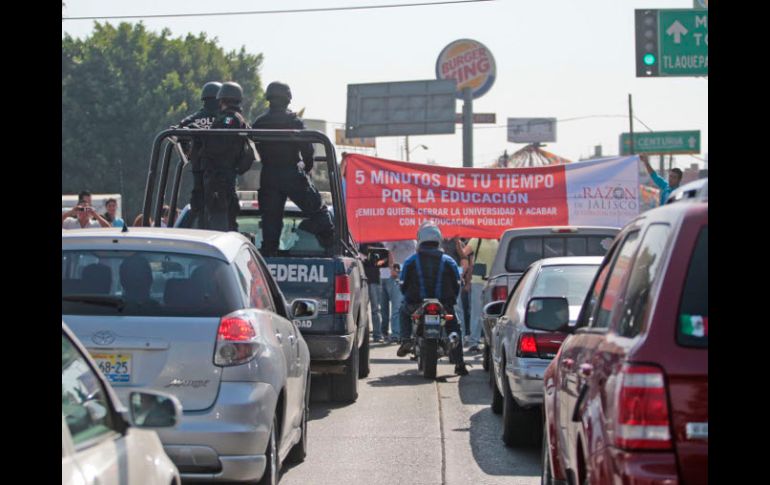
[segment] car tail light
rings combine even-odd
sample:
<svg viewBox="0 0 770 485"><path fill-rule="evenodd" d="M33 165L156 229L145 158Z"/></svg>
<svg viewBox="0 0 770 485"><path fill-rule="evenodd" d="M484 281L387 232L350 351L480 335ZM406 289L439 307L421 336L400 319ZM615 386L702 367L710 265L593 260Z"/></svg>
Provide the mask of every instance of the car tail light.
<svg viewBox="0 0 770 485"><path fill-rule="evenodd" d="M507 299L508 293L508 288L507 284L502 286L497 286L493 287L492 296L492 301L502 301Z"/></svg>
<svg viewBox="0 0 770 485"><path fill-rule="evenodd" d="M221 318L217 334L217 338L214 359L214 364L220 366L230 366L243 364L251 360L260 353L260 345L258 341L258 334L255 322L243 314L235 315L231 314Z"/></svg>
<svg viewBox="0 0 770 485"><path fill-rule="evenodd" d="M426 314L433 315L439 315L441 310L441 306L437 304L433 303L431 303L426 305L424 310Z"/></svg>
<svg viewBox="0 0 770 485"><path fill-rule="evenodd" d="M670 449L672 445L670 433L670 417L667 401L667 393L664 375L661 369L647 365L633 365L625 364L620 375L617 395L615 429L615 444L619 447L627 450L660 449Z"/></svg>
<svg viewBox="0 0 770 485"><path fill-rule="evenodd" d="M335 280L335 313L348 313L350 309L351 294L350 291L350 279L348 275L336 275Z"/></svg>
<svg viewBox="0 0 770 485"><path fill-rule="evenodd" d="M517 352L517 357L538 357L538 351L536 339L534 334L530 333L523 333L520 337Z"/></svg>

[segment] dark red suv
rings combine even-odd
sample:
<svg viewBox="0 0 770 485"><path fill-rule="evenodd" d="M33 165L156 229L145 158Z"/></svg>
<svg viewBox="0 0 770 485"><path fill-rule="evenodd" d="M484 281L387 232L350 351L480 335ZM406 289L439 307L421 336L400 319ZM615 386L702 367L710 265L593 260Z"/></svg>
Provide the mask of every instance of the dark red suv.
<svg viewBox="0 0 770 485"><path fill-rule="evenodd" d="M596 484L707 484L708 429L708 203L683 201L646 212L629 223L618 235L600 268L583 305L577 323L544 374L544 392L543 483Z"/></svg>

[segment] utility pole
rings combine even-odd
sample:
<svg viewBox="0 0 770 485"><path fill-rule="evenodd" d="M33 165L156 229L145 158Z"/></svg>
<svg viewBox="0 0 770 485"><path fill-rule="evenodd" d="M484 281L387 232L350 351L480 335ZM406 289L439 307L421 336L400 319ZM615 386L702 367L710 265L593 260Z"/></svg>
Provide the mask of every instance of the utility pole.
<svg viewBox="0 0 770 485"><path fill-rule="evenodd" d="M473 134L472 130L473 126L473 115L472 100L473 100L471 88L463 88L462 92L464 101L463 108L463 167L469 168L473 168Z"/></svg>
<svg viewBox="0 0 770 485"><path fill-rule="evenodd" d="M635 154L634 140L633 121L632 97L632 96L629 92L628 99L629 112L630 136L629 135L630 143L630 154L633 155Z"/></svg>

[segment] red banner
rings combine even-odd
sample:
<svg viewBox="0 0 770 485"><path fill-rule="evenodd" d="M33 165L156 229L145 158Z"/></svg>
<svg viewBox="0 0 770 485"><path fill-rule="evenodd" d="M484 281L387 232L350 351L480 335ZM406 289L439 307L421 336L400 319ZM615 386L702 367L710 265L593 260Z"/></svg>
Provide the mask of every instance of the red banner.
<svg viewBox="0 0 770 485"><path fill-rule="evenodd" d="M388 241L414 239L421 223L433 219L440 227L444 237L463 237L498 238L507 229L514 227L567 225L569 220L566 191L565 170L564 165L520 169L452 168L393 161L357 154L347 156L346 181L348 223L353 236L359 242Z"/></svg>

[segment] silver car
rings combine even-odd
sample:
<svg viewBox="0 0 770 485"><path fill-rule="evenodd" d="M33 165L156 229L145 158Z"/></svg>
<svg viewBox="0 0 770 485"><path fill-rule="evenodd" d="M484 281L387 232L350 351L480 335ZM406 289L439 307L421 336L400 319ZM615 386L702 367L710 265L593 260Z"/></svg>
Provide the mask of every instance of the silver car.
<svg viewBox="0 0 770 485"><path fill-rule="evenodd" d="M85 345L124 403L130 391L140 387L170 392L181 400L184 412L177 428L158 432L165 449L186 481L202 480L277 483L282 461L302 461L306 452L310 374L308 348L293 319L312 318L317 311L314 300L295 300L290 309L257 251L249 241L238 233L177 229L131 227L126 233L114 228L62 232L62 316Z"/></svg>
<svg viewBox="0 0 770 485"><path fill-rule="evenodd" d="M540 410L543 400L543 374L565 337L565 333L534 330L526 326L526 316L530 299L537 297L566 297L569 303L569 315L563 317L573 326L590 285L603 258L599 257L559 257L539 260L529 266L518 281L507 300L490 303L485 307L482 318L486 319L491 329L491 356L490 379L493 389L492 409L496 413L503 413L503 441L509 446L520 446L537 440L537 434L542 428Z"/></svg>
<svg viewBox="0 0 770 485"><path fill-rule="evenodd" d="M180 477L177 469L165 453L155 430L161 427L173 427L181 414L181 404L173 396L153 391L141 391L132 393L130 410L125 409L82 345L66 325L62 322L62 485L81 485L92 484L115 485L180 485Z"/></svg>

